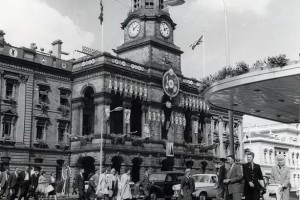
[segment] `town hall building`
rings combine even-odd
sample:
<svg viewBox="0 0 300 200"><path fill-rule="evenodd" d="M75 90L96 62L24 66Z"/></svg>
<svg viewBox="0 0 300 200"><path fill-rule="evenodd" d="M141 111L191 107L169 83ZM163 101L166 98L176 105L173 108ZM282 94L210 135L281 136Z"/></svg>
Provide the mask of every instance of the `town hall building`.
<svg viewBox="0 0 300 200"><path fill-rule="evenodd" d="M52 43L53 49L51 54L37 51L34 47L28 48L18 48L6 43L4 36L4 31L0 32L0 92L0 126L1 130L0 143L1 168L10 167L10 168L30 166L40 167L45 171L54 171L59 179L63 166L70 166L72 177L80 167L85 168L86 176L100 166L114 168L122 174L129 165L132 169L132 180L136 182L145 169L151 167L158 171L162 170L181 170L189 167L199 173L215 172L220 158L229 155L229 128L227 111L211 107L205 102L199 88L202 82L185 77L182 73L181 58L182 51L174 43L174 34L176 26L162 0L132 0L131 8L121 26L124 32L124 43L115 49L115 55L105 52L92 52L88 55L76 60L61 60L62 41L57 40ZM240 160L244 153L240 150L242 126L242 115L234 113L234 126L236 158Z"/></svg>

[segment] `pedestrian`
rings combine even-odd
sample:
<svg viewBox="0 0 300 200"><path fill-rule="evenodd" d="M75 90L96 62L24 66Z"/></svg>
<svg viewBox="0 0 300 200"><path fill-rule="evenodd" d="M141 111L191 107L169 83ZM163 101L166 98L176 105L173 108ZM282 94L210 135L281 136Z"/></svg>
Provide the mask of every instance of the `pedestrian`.
<svg viewBox="0 0 300 200"><path fill-rule="evenodd" d="M280 184L281 188L280 187L280 192L282 195L282 200L289 200L290 198L289 199L290 185L291 187L290 180L290 168L286 166L285 165L285 157L281 154L280 153L277 157L277 163L276 165L272 167L270 179L270 183L276 184Z"/></svg>
<svg viewBox="0 0 300 200"><path fill-rule="evenodd" d="M10 195L10 200L14 200L18 193L19 187L19 168L16 168L14 172L10 174L8 182L8 187Z"/></svg>
<svg viewBox="0 0 300 200"><path fill-rule="evenodd" d="M19 173L20 177L19 179L20 183L20 192L18 198L18 200L20 200L24 197L25 200L26 196L28 193L30 186L30 174L29 167L25 167L24 170Z"/></svg>
<svg viewBox="0 0 300 200"><path fill-rule="evenodd" d="M55 200L57 200L56 191L56 183L55 174L53 171L50 176L50 184L53 188L53 190L48 193L48 198L49 200L50 196L54 197Z"/></svg>
<svg viewBox="0 0 300 200"><path fill-rule="evenodd" d="M108 199L108 183L107 176L109 173L109 169L105 168L103 168L103 172L99 177L99 181L97 185L97 191L96 189L97 198L100 199Z"/></svg>
<svg viewBox="0 0 300 200"><path fill-rule="evenodd" d="M193 194L195 191L195 184L194 180L191 175L191 170L192 169L188 168L185 171L185 175L183 179L181 181L180 188L181 192L180 192L182 196L182 200L192 200L193 196Z"/></svg>
<svg viewBox="0 0 300 200"><path fill-rule="evenodd" d="M244 188L245 200L259 200L260 198L260 189L264 187L264 183L261 169L260 165L257 164L253 162L254 158L254 153L252 152L248 152L247 155L247 163L243 165L243 170Z"/></svg>
<svg viewBox="0 0 300 200"><path fill-rule="evenodd" d="M86 199L89 200L94 200L96 197L96 184L94 178L94 173L90 173L88 176L88 186L86 194Z"/></svg>
<svg viewBox="0 0 300 200"><path fill-rule="evenodd" d="M123 200L130 199L132 198L130 184L129 185L130 179L131 170L128 166L125 170L125 173L121 176L120 193L120 199Z"/></svg>
<svg viewBox="0 0 300 200"><path fill-rule="evenodd" d="M227 157L230 167L230 168L227 174L227 178L222 182L227 185L228 189L228 193L229 197L228 199L233 200L239 200L241 199L241 195L243 191L243 183L242 185L243 177L241 167L242 166L238 166L235 162L235 159L233 155L231 155L227 156Z"/></svg>
<svg viewBox="0 0 300 200"><path fill-rule="evenodd" d="M107 175L108 183L108 195L110 200L115 200L116 197L118 192L118 180L117 173L115 169L116 168L112 168L110 174Z"/></svg>
<svg viewBox="0 0 300 200"><path fill-rule="evenodd" d="M223 182L226 178L227 172L225 166L225 162L228 160L225 158L220 158L221 167L220 168L218 174L218 180L217 187L218 191L216 197L218 198L216 199L223 200L224 198L225 188L225 184Z"/></svg>
<svg viewBox="0 0 300 200"><path fill-rule="evenodd" d="M43 199L45 198L47 193L46 190L47 185L48 187L49 181L47 181L46 176L45 178L46 172L44 171L42 171L40 176L39 177L38 182L38 186L36 192L37 190L37 196L38 194L39 198Z"/></svg>
<svg viewBox="0 0 300 200"><path fill-rule="evenodd" d="M138 184L142 191L145 196L145 200L149 200L150 196L150 183L149 178L152 172L152 169L148 168L147 168L144 175L143 175L141 179L138 183Z"/></svg>
<svg viewBox="0 0 300 200"><path fill-rule="evenodd" d="M74 182L75 186L75 190L78 190L79 197L77 198L80 200L85 200L85 186L84 179L83 175L85 171L82 167L79 172L76 176Z"/></svg>
<svg viewBox="0 0 300 200"><path fill-rule="evenodd" d="M1 186L0 195L0 199L3 195L5 198L5 199L9 199L8 181L9 179L9 171L8 167L4 169L6 170L5 171L1 173L0 178L0 188Z"/></svg>
<svg viewBox="0 0 300 200"><path fill-rule="evenodd" d="M31 176L30 181L30 186L29 191L25 198L25 200L27 200L31 197L32 197L36 200L38 200L38 195L36 191L38 186L39 176L39 171L36 167L34 170L34 172Z"/></svg>

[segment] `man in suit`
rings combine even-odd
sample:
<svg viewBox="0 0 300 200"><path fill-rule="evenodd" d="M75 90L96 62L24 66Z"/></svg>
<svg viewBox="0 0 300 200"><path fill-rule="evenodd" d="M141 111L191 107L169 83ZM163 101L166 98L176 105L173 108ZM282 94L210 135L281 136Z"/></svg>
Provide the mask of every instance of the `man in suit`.
<svg viewBox="0 0 300 200"><path fill-rule="evenodd" d="M259 200L260 198L260 191L264 186L264 184L262 172L260 166L260 165L254 163L253 161L254 157L254 153L253 152L249 152L247 155L247 163L243 165L243 170L244 188L245 200Z"/></svg>
<svg viewBox="0 0 300 200"><path fill-rule="evenodd" d="M31 197L32 197L36 200L38 200L38 196L35 191L36 191L36 189L38 185L39 176L39 172L38 169L34 169L34 173L33 171L30 177L30 185L29 190L25 197L25 200L27 200Z"/></svg>
<svg viewBox="0 0 300 200"><path fill-rule="evenodd" d="M290 183L290 168L286 166L285 165L285 157L281 154L280 153L277 157L277 165L273 166L272 168L270 180L270 183L276 184L280 184L281 185L281 189L280 191L282 196L282 200L289 200L289 192L291 184Z"/></svg>
<svg viewBox="0 0 300 200"><path fill-rule="evenodd" d="M230 166L229 170L227 174L227 180L226 178L223 182L227 185L228 189L229 199L232 200L240 200L241 198L241 194L243 191L243 185L242 183L243 177L241 169L241 166L239 166L235 163L235 159L233 155L228 155L227 158Z"/></svg>
<svg viewBox="0 0 300 200"><path fill-rule="evenodd" d="M228 160L225 158L220 158L221 167L220 168L218 173L218 177L217 190L218 188L217 198L221 200L224 199L225 187L226 187L224 183L223 182L226 178L226 174L227 174L225 166L225 162Z"/></svg>
<svg viewBox="0 0 300 200"><path fill-rule="evenodd" d="M0 177L0 185L1 189L0 194L0 199L3 196L5 196L5 199L8 199L9 198L8 194L9 196L9 192L7 188L8 188L7 185L8 187L9 171L7 167L4 172L1 172Z"/></svg>
<svg viewBox="0 0 300 200"><path fill-rule="evenodd" d="M150 183L149 178L152 171L149 167L147 170L146 168L145 174L144 174L139 182L139 184L145 196L145 199L147 200L149 199L150 189Z"/></svg>
<svg viewBox="0 0 300 200"><path fill-rule="evenodd" d="M10 192L11 195L9 199L12 200L14 200L17 195L19 188L19 168L16 168L14 172L11 173L8 181L8 188Z"/></svg>
<svg viewBox="0 0 300 200"><path fill-rule="evenodd" d="M79 174L76 175L75 178L74 182L75 186L74 188L77 190L78 190L79 198L77 199L81 200L85 200L85 187L84 178L83 174L85 170L83 168L81 169L80 170Z"/></svg>
<svg viewBox="0 0 300 200"><path fill-rule="evenodd" d="M30 174L29 167L25 167L24 170L19 173L20 177L19 179L20 183L20 191L19 195L18 200L21 200L24 196L24 200L29 190L30 184Z"/></svg>

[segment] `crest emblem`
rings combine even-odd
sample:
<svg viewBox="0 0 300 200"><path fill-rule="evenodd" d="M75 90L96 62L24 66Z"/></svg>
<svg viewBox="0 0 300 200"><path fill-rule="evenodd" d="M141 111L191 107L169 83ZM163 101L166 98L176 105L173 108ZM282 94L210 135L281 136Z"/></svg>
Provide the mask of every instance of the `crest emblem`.
<svg viewBox="0 0 300 200"><path fill-rule="evenodd" d="M171 98L175 97L178 94L180 86L179 80L177 76L174 72L173 69L171 69L165 73L163 77L163 88L165 93Z"/></svg>

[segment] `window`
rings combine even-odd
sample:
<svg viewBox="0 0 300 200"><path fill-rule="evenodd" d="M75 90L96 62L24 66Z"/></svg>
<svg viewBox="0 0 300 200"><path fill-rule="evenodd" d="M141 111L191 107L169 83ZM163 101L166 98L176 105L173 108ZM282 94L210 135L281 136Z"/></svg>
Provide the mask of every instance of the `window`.
<svg viewBox="0 0 300 200"><path fill-rule="evenodd" d="M153 9L154 8L154 4L153 0L145 0L145 8L148 9Z"/></svg>
<svg viewBox="0 0 300 200"><path fill-rule="evenodd" d="M39 120L38 122L37 120L36 129L36 140L45 140L46 136L47 126L47 121L43 120Z"/></svg>
<svg viewBox="0 0 300 200"><path fill-rule="evenodd" d="M91 123L92 123L91 120L91 116L88 114L84 114L83 119L83 131L82 135L90 135L91 133L91 128L92 130Z"/></svg>
<svg viewBox="0 0 300 200"><path fill-rule="evenodd" d="M70 106L69 101L69 92L65 91L61 91L60 94L60 105L63 106L69 107Z"/></svg>
<svg viewBox="0 0 300 200"><path fill-rule="evenodd" d="M164 9L164 0L159 0L159 7L160 9Z"/></svg>
<svg viewBox="0 0 300 200"><path fill-rule="evenodd" d="M65 142L65 133L68 133L69 125L69 124L65 122L62 122L58 124L58 130L57 134L58 132L57 139L58 143L63 142Z"/></svg>
<svg viewBox="0 0 300 200"><path fill-rule="evenodd" d="M140 0L134 0L134 10L136 10L140 8Z"/></svg>
<svg viewBox="0 0 300 200"><path fill-rule="evenodd" d="M11 136L12 122L13 121L3 121L3 133L2 137L10 137Z"/></svg>
<svg viewBox="0 0 300 200"><path fill-rule="evenodd" d="M13 95L14 87L14 83L10 82L6 82L6 96L7 100L9 98L14 98L14 93Z"/></svg>
<svg viewBox="0 0 300 200"><path fill-rule="evenodd" d="M42 103L48 103L48 88L40 86L39 89L39 101L40 105Z"/></svg>

